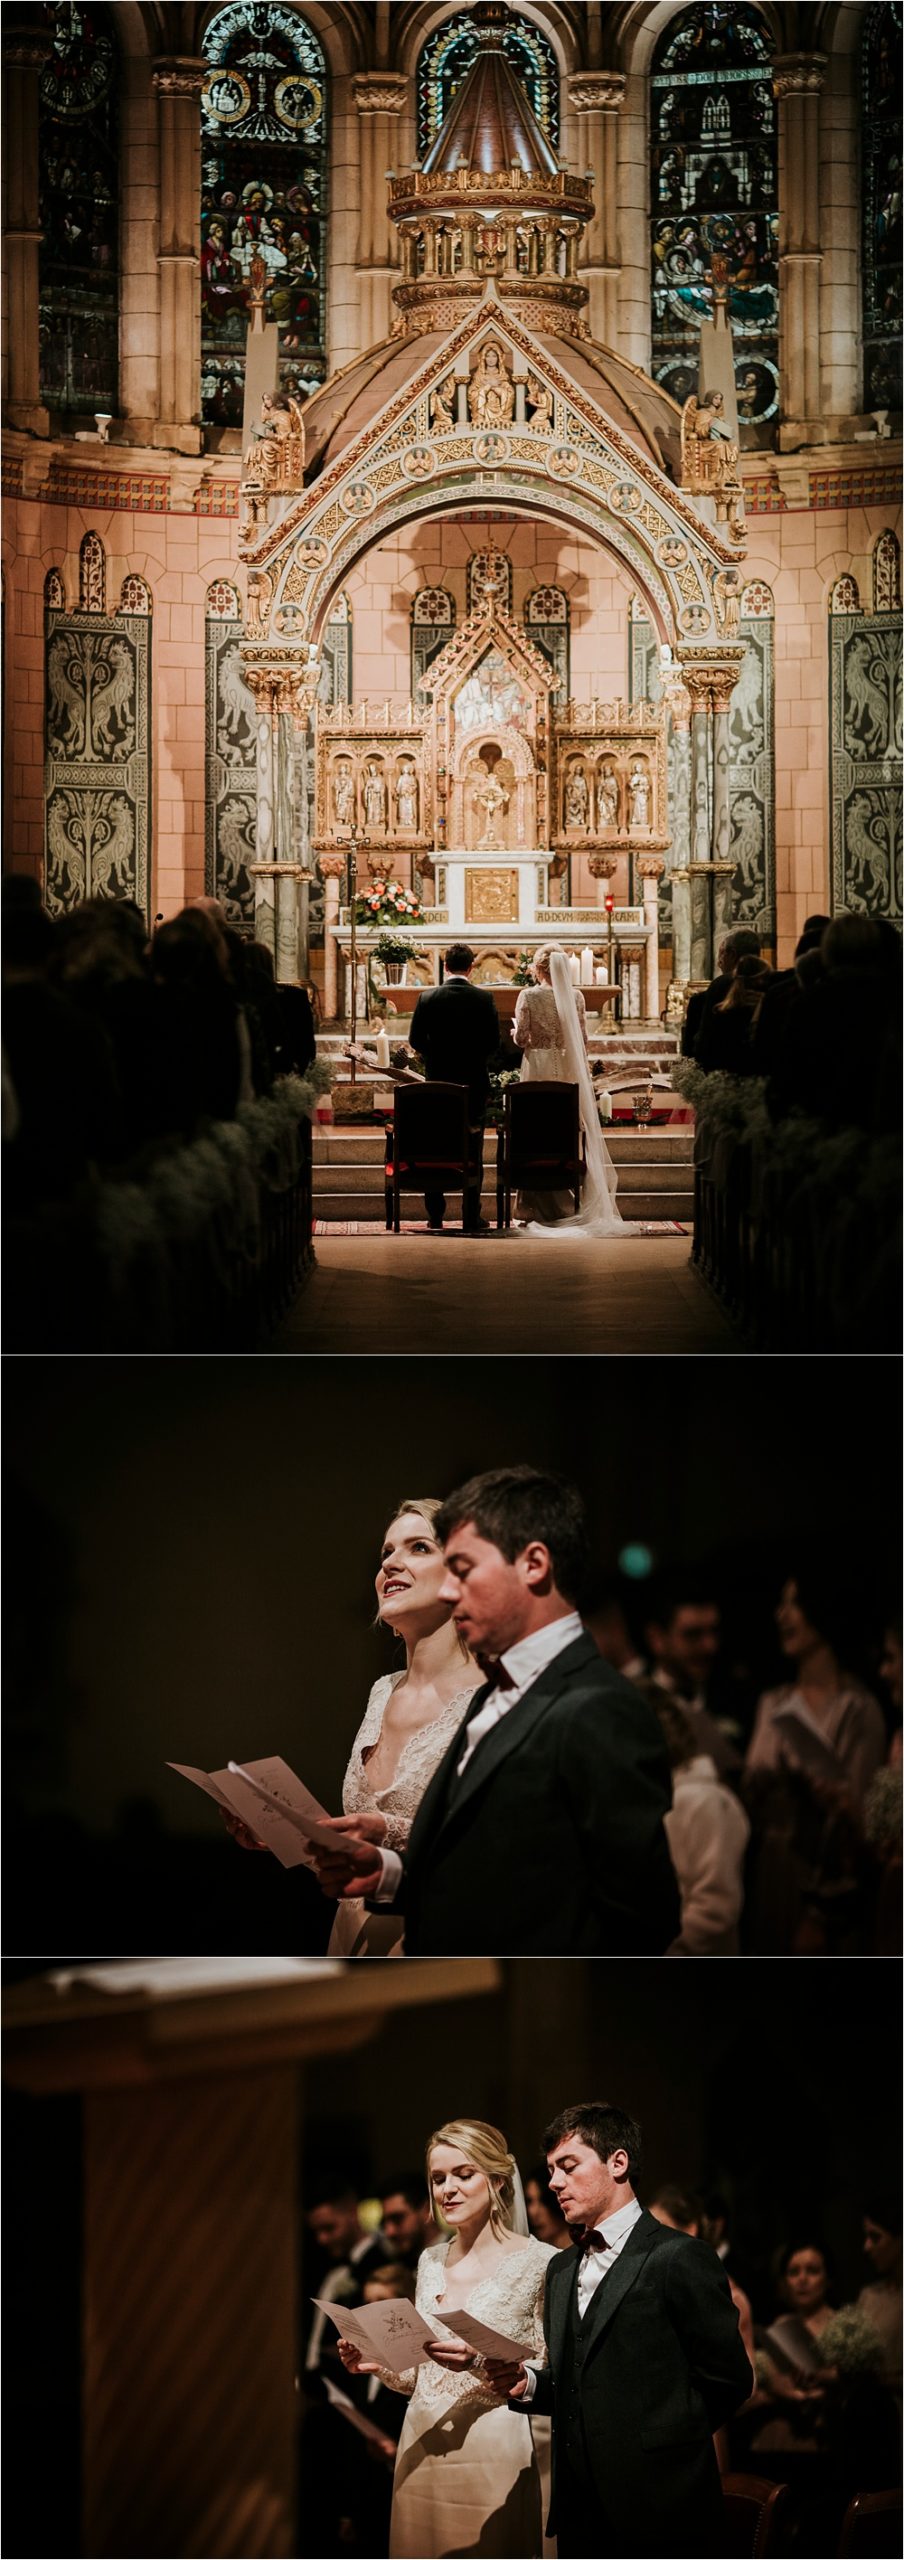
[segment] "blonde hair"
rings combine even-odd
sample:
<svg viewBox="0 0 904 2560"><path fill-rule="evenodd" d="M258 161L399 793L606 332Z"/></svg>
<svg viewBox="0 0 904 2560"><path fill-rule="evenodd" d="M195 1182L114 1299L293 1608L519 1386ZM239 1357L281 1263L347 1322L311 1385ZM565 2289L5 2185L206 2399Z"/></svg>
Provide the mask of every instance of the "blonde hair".
<svg viewBox="0 0 904 2560"><path fill-rule="evenodd" d="M439 1497L403 1498L392 1513L387 1529L404 1516L413 1515L422 1519L435 1535L435 1523L442 1506ZM456 1629L456 1640L464 1659L468 1660L468 1648ZM372 1623L378 1628L383 1623L379 1608ZM437 1537L436 1543L439 1548L440 1542Z"/></svg>
<svg viewBox="0 0 904 2560"><path fill-rule="evenodd" d="M535 970L540 968L549 976L552 951L553 946L538 946L534 951L532 956Z"/></svg>
<svg viewBox="0 0 904 2560"><path fill-rule="evenodd" d="M439 2144L446 2143L462 2151L469 2163L486 2177L490 2188L490 2225L497 2237L513 2227L514 2185L516 2162L498 2128L479 2120L461 2119L446 2123L430 2136L426 2151L427 2180L430 2187L430 2162L432 2153ZM444 2221L441 2206L433 2202L434 2218L445 2228L451 2228Z"/></svg>

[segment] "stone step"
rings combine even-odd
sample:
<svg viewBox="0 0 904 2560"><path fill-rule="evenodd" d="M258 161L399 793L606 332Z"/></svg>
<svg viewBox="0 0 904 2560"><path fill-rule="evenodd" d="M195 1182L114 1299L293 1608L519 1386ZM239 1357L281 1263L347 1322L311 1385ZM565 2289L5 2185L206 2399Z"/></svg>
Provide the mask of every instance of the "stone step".
<svg viewBox="0 0 904 2560"><path fill-rule="evenodd" d="M660 1129L612 1128L606 1132L606 1142L613 1161L619 1165L627 1161L668 1161L674 1164L693 1165L693 1129L689 1123ZM333 1166L372 1168L383 1164L385 1135L380 1127L315 1128L313 1136L313 1157L316 1183L319 1168ZM485 1164L495 1173L494 1132L488 1132L485 1142Z"/></svg>
<svg viewBox="0 0 904 2560"><path fill-rule="evenodd" d="M629 1222L671 1218L691 1224L693 1212L693 1132L689 1123L672 1128L652 1129L625 1128L607 1134L612 1158L617 1167L619 1205ZM314 1130L313 1214L327 1220L378 1223L384 1218L383 1131L377 1127ZM495 1133L490 1131L485 1146L482 1215L495 1225ZM407 1217L418 1217L422 1193L405 1191L402 1196ZM450 1189L448 1195L452 1220L461 1194Z"/></svg>
<svg viewBox="0 0 904 2560"><path fill-rule="evenodd" d="M619 1188L619 1204L627 1223L678 1221L689 1228L692 1224L692 1197L682 1192L657 1192L637 1193L623 1199ZM314 1217L327 1222L355 1222L369 1226L383 1225L386 1218L382 1189L379 1195L354 1192L337 1192L314 1202ZM424 1216L423 1194L402 1192L401 1214L404 1220L418 1220ZM481 1214L495 1230L496 1198L494 1190L482 1193ZM447 1223L454 1225L460 1222L459 1196L450 1191L447 1195Z"/></svg>

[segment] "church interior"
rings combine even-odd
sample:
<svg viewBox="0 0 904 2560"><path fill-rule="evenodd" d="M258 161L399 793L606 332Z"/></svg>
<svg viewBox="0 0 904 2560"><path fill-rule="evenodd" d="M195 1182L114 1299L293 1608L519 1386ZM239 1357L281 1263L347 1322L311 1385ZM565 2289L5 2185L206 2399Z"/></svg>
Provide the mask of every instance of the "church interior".
<svg viewBox="0 0 904 2560"><path fill-rule="evenodd" d="M897 5L598 5L429 9L419 5L73 5L7 10L3 588L5 885L18 913L34 896L58 939L55 982L71 1001L106 986L110 909L136 911L173 984L186 910L229 934L258 1100L269 1091L259 1016L302 995L311 1005L316 1056L279 1052L308 1084L305 1113L283 1093L273 1144L308 1160L301 1211L285 1209L278 1252L301 1278L315 1237L329 1271L371 1270L383 1295L384 1143L415 1008L466 940L473 984L492 991L500 1028L479 1208L493 1225L516 1003L542 951L563 953L577 992L630 1249L665 1291L690 1235L712 1290L687 1347L722 1349L740 1298L704 1239L693 1151L715 1099L680 1061L690 999L714 980L727 934L749 935L764 977L787 977L808 931L855 917L891 936L900 924L900 11ZM108 1214L60 1349L242 1347L255 1319L177 1309L154 1336L143 1266L117 1330L109 1237L127 1254L122 1175L136 1138L158 1138L168 1105L131 1085L121 994L102 1014L126 1100ZM40 1250L26 1233L14 1295L17 1347L42 1348L53 1331ZM261 1324L279 1348L331 1347L316 1279L283 1343L288 1291L271 1290ZM820 1315L814 1348L882 1334L886 1310L855 1300ZM791 1347L800 1322L786 1296L763 1319L740 1307L755 1348ZM166 1189L145 1149L137 1185L148 1229L167 1230ZM545 1244L514 1257L514 1298L534 1297ZM422 1205L408 1197L393 1268L407 1275ZM461 1319L443 1314L449 1349L465 1347ZM809 1109L833 1117L821 1071Z"/></svg>

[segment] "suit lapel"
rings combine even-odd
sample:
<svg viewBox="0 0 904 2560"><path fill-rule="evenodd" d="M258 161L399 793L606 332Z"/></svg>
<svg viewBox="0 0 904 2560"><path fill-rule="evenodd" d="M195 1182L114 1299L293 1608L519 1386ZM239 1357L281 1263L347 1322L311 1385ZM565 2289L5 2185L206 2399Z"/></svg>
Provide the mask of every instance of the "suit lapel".
<svg viewBox="0 0 904 2560"><path fill-rule="evenodd" d="M442 1821L455 1819L507 1759L524 1746L562 1685L564 1677L584 1659L599 1659L592 1640L582 1634L555 1656L519 1700L481 1740L451 1796L447 1792ZM468 1722L491 1693L486 1686L469 1710ZM462 1750L456 1746L452 1774Z"/></svg>
<svg viewBox="0 0 904 2560"><path fill-rule="evenodd" d="M640 2220L634 2225L612 2271L602 2279L593 2296L583 2323L584 2330L594 2349L605 2333L618 2309L641 2272L652 2248L657 2244L661 2228L651 2215L643 2213Z"/></svg>
<svg viewBox="0 0 904 2560"><path fill-rule="evenodd" d="M485 1683L473 1695L466 1713L443 1758L428 1785L416 1813L408 1840L407 1861L409 1866L426 1842L434 1837L444 1817L448 1790L462 1752L466 1727L490 1693L489 1684Z"/></svg>
<svg viewBox="0 0 904 2560"><path fill-rule="evenodd" d="M580 2261L580 2250L574 2246L567 2254L569 2263L563 2266L561 2275L549 2272L547 2278L549 2297L549 2359L554 2372L564 2352L566 2335L571 2318Z"/></svg>

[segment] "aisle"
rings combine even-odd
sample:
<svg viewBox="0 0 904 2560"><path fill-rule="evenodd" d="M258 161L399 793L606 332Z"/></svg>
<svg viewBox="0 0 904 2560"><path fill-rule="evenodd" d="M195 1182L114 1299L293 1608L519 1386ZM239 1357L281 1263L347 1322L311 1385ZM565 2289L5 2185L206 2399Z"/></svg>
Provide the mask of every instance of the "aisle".
<svg viewBox="0 0 904 2560"><path fill-rule="evenodd" d="M489 1237L471 1242L458 1235L393 1237L377 1226L371 1233L316 1239L316 1266L269 1351L281 1354L481 1353L730 1354L740 1348L725 1318L690 1268L688 1236L621 1236L610 1242L552 1241Z"/></svg>

